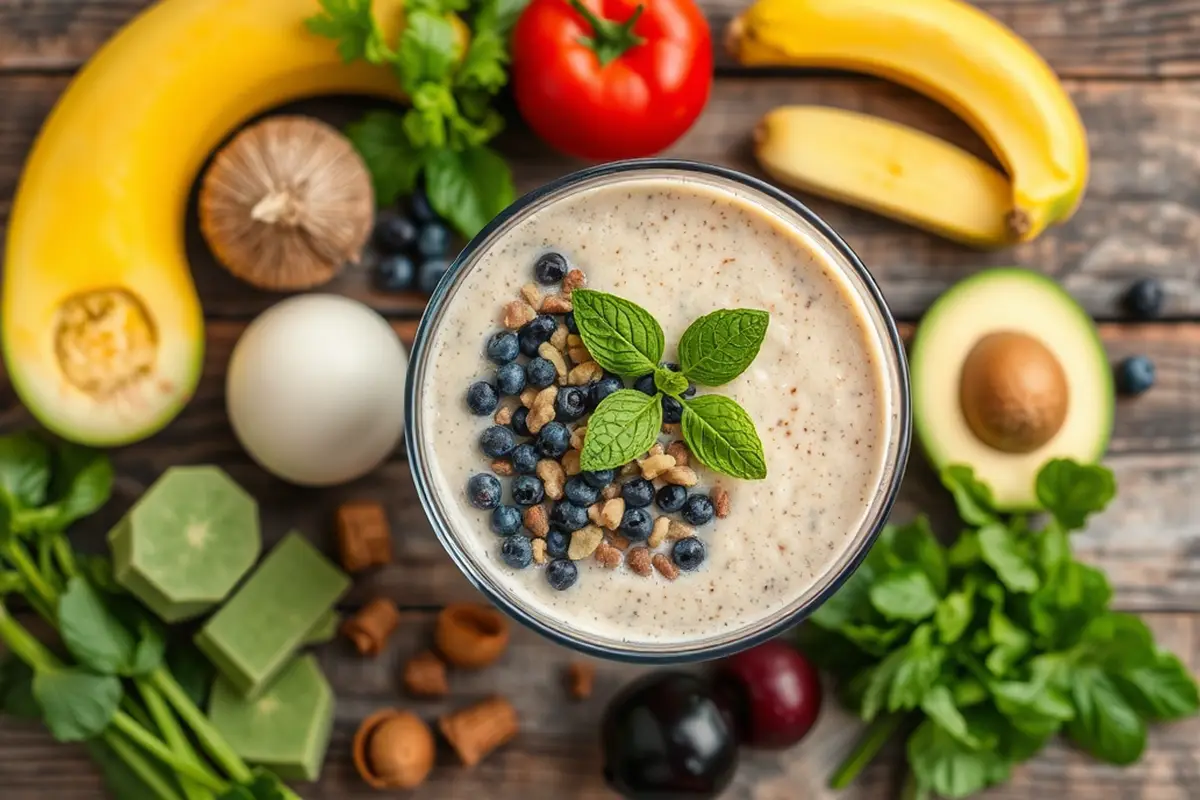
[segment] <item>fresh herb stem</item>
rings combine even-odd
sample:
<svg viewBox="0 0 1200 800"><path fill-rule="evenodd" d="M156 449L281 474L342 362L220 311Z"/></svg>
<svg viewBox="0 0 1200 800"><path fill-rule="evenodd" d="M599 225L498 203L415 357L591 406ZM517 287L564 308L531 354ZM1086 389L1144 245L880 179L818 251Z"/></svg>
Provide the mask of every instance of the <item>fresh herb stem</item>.
<svg viewBox="0 0 1200 800"><path fill-rule="evenodd" d="M103 741L129 768L149 791L153 792L153 797L146 800L186 800L158 771L142 752L119 733L110 729L102 735Z"/></svg>
<svg viewBox="0 0 1200 800"><path fill-rule="evenodd" d="M55 537L53 546L55 555L59 568L67 579L75 577L78 573L78 569L72 548L69 543L64 534L59 534Z"/></svg>
<svg viewBox="0 0 1200 800"><path fill-rule="evenodd" d="M142 696L150 716L169 748L180 758L198 767L202 767L202 763L171 710L157 689L147 681L139 681L137 687ZM190 780L180 779L180 785L188 800L212 800L212 793Z"/></svg>
<svg viewBox="0 0 1200 800"><path fill-rule="evenodd" d="M0 602L0 639L6 647L34 671L55 669L62 666L57 657L28 632L24 626L11 616L4 604Z"/></svg>
<svg viewBox="0 0 1200 800"><path fill-rule="evenodd" d="M218 793L224 792L229 788L226 782L216 777L204 768L188 762L178 756L144 727L125 712L119 710L114 714L111 724L114 729L126 736L134 743L182 776L186 777Z"/></svg>
<svg viewBox="0 0 1200 800"><path fill-rule="evenodd" d="M148 675L149 683L158 691L196 736L203 748L226 774L237 783L246 783L253 779L252 772L242 759L232 750L208 719L194 704L169 671L161 666Z"/></svg>
<svg viewBox="0 0 1200 800"><path fill-rule="evenodd" d="M28 586L48 608L53 609L57 606L58 592L43 577L23 546L17 540L11 540L3 545L1 552L21 575Z"/></svg>
<svg viewBox="0 0 1200 800"><path fill-rule="evenodd" d="M846 788L855 780L860 773L878 754L898 728L903 718L899 713L876 718L867 729L852 752L846 757L830 779L830 787L838 790Z"/></svg>

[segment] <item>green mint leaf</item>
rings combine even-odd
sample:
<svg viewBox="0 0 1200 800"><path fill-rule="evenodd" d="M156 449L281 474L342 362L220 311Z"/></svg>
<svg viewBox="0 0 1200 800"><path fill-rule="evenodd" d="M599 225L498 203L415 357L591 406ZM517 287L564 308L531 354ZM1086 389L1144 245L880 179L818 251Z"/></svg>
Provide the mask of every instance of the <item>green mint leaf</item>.
<svg viewBox="0 0 1200 800"><path fill-rule="evenodd" d="M618 468L645 452L654 444L661 428L662 414L660 398L629 389L622 389L610 395L599 404L589 420L580 462L581 468L587 472Z"/></svg>
<svg viewBox="0 0 1200 800"><path fill-rule="evenodd" d="M1059 730L1063 724L1074 718L1075 710L1069 700L1060 691L1036 681L1020 682L1016 681L992 682L990 689L998 710L1008 718L1011 724L1019 730L1032 736L1042 737L1051 735Z"/></svg>
<svg viewBox="0 0 1200 800"><path fill-rule="evenodd" d="M1030 624L1044 647L1055 649L1070 647L1077 643L1091 620L1105 612L1112 595L1111 589L1104 573L1092 567L1070 560L1064 564L1053 581L1044 585L1031 598L1029 608Z"/></svg>
<svg viewBox="0 0 1200 800"><path fill-rule="evenodd" d="M411 144L404 127L405 116L389 111L374 111L368 113L359 121L346 127L345 134L362 157L371 176L376 202L380 207L394 204L402 196L411 194L414 189L426 155Z"/></svg>
<svg viewBox="0 0 1200 800"><path fill-rule="evenodd" d="M1146 745L1146 726L1136 710L1128 703L1114 684L1099 667L1085 667L1076 671L1071 680L1070 693L1075 709L1075 717L1067 726L1067 735L1078 745L1097 759L1119 765L1131 764L1139 759Z"/></svg>
<svg viewBox="0 0 1200 800"><path fill-rule="evenodd" d="M1031 637L1027 632L1013 622L1002 610L1002 603L997 603L991 610L988 621L987 637L994 646L988 654L985 664L989 672L998 677L1005 676L1028 650L1031 644Z"/></svg>
<svg viewBox="0 0 1200 800"><path fill-rule="evenodd" d="M907 744L907 757L919 785L945 798L964 798L1008 779L1012 768L1009 762L994 748L974 748L964 743L943 728L931 717L921 723L909 738Z"/></svg>
<svg viewBox="0 0 1200 800"><path fill-rule="evenodd" d="M164 662L166 647L165 630L159 621L148 613L138 602L127 596L117 596L108 600L114 614L128 630L132 632L135 643L131 656L122 669L122 674L126 676L139 676L148 674L158 668Z"/></svg>
<svg viewBox="0 0 1200 800"><path fill-rule="evenodd" d="M493 29L480 29L474 35L454 79L455 85L462 88L480 90L489 94L495 94L508 83L508 75L506 69L509 59L506 43L502 33Z"/></svg>
<svg viewBox="0 0 1200 800"><path fill-rule="evenodd" d="M54 738L61 742L83 741L97 736L109 725L119 705L123 692L120 679L114 676L102 676L77 667L37 672L32 683L33 694L42 711L42 718Z"/></svg>
<svg viewBox="0 0 1200 800"><path fill-rule="evenodd" d="M953 495L960 517L970 525L981 526L997 520L991 488L976 479L972 468L960 465L950 465L943 470L940 477L943 484Z"/></svg>
<svg viewBox="0 0 1200 800"><path fill-rule="evenodd" d="M122 674L133 660L136 643L135 638L109 609L100 594L83 578L75 577L70 580L60 600L58 612L60 633L69 651L81 664L102 675Z"/></svg>
<svg viewBox="0 0 1200 800"><path fill-rule="evenodd" d="M901 623L883 627L870 623L851 623L842 627L840 633L846 638L865 652L879 658L886 656L893 648L909 632L909 627L905 624Z"/></svg>
<svg viewBox="0 0 1200 800"><path fill-rule="evenodd" d="M1000 580L1008 590L1017 593L1030 593L1036 591L1041 583L1037 572L1022 553L1015 538L1003 524L993 523L986 525L979 530L979 541L982 558L996 573Z"/></svg>
<svg viewBox="0 0 1200 800"><path fill-rule="evenodd" d="M958 708L953 694L947 686L939 684L930 688L921 699L920 706L921 710L951 736L969 747L979 747L979 741L970 731L966 720Z"/></svg>
<svg viewBox="0 0 1200 800"><path fill-rule="evenodd" d="M435 154L429 161L426 172L426 189L431 203L435 210L466 238L472 237L513 201L515 193L509 168L502 158L489 148L480 146L460 152L442 151Z"/></svg>
<svg viewBox="0 0 1200 800"><path fill-rule="evenodd" d="M447 16L423 10L406 12L405 25L399 40L396 56L396 68L402 88L414 100L422 83L443 84L449 80L462 55L461 46L454 26Z"/></svg>
<svg viewBox="0 0 1200 800"><path fill-rule="evenodd" d="M362 59L374 64L381 64L392 59L394 55L383 40L382 34L372 14L372 0L320 0L321 12L305 20L306 28L314 34L336 40L339 55L346 63Z"/></svg>
<svg viewBox="0 0 1200 800"><path fill-rule="evenodd" d="M766 478L767 470L763 447L749 415L732 399L719 395L706 395L683 402L682 429L684 439L694 457L708 469L741 479L760 480Z"/></svg>
<svg viewBox="0 0 1200 800"><path fill-rule="evenodd" d="M928 577L939 595L944 594L948 586L949 574L946 552L936 538L926 516L920 515L913 522L903 526L888 526L887 538L891 555L901 563L918 565Z"/></svg>
<svg viewBox="0 0 1200 800"><path fill-rule="evenodd" d="M927 625L918 627L903 650L905 657L898 663L888 694L887 710L892 712L917 708L926 694L938 680L946 657L946 648L932 645L932 628Z"/></svg>
<svg viewBox="0 0 1200 800"><path fill-rule="evenodd" d="M1070 561L1071 557L1070 547L1066 532L1056 520L1051 520L1047 525L1037 536L1037 564L1044 582L1052 580L1058 575L1063 565Z"/></svg>
<svg viewBox="0 0 1200 800"><path fill-rule="evenodd" d="M1113 474L1109 469L1098 465L1082 465L1068 459L1053 459L1041 468L1036 479L1036 493L1040 504L1068 531L1083 528L1089 515L1103 510L1116 494L1116 486Z"/></svg>
<svg viewBox="0 0 1200 800"><path fill-rule="evenodd" d="M0 715L23 720L41 720L41 710L34 697L32 687L34 672L27 664L15 655L10 653L0 663Z"/></svg>
<svg viewBox="0 0 1200 800"><path fill-rule="evenodd" d="M907 657L907 649L903 647L891 652L876 665L865 671L863 679L865 683L859 713L864 722L871 722L885 707L892 683L901 664Z"/></svg>
<svg viewBox="0 0 1200 800"><path fill-rule="evenodd" d="M21 510L37 508L45 502L51 481L51 451L44 441L30 432L23 432L0 437L0 503L6 506L14 515Z"/></svg>
<svg viewBox="0 0 1200 800"><path fill-rule="evenodd" d="M1095 664L1110 672L1120 672L1154 665L1157 661L1158 654L1151 631L1139 617L1126 613L1106 611L1090 621L1084 630L1080 642L1084 660L1088 663Z"/></svg>
<svg viewBox="0 0 1200 800"><path fill-rule="evenodd" d="M978 532L973 530L963 530L947 552L947 559L950 566L959 569L968 569L982 562L982 553L980 545Z"/></svg>
<svg viewBox="0 0 1200 800"><path fill-rule="evenodd" d="M870 599L875 609L887 619L916 622L926 619L934 614L939 602L937 592L928 577L918 566L907 566L882 576L870 588L869 593Z"/></svg>
<svg viewBox="0 0 1200 800"><path fill-rule="evenodd" d="M59 442L55 448L53 474L50 493L54 510L53 519L47 524L47 530L62 531L75 521L98 511L109 499L112 491L113 473L111 462L103 452L67 442Z"/></svg>
<svg viewBox="0 0 1200 800"><path fill-rule="evenodd" d="M592 357L606 370L626 378L637 378L653 372L662 356L665 345L664 334L659 324L647 310L623 298L595 290L577 289L572 294L573 310L579 333Z"/></svg>
<svg viewBox="0 0 1200 800"><path fill-rule="evenodd" d="M654 380L656 388L662 393L676 397L680 396L687 390L689 383L686 377L678 373L663 367L657 367L654 372Z"/></svg>
<svg viewBox="0 0 1200 800"><path fill-rule="evenodd" d="M952 689L955 704L960 708L966 708L984 703L991 697L987 687L978 679L969 675L960 678L954 682Z"/></svg>
<svg viewBox="0 0 1200 800"><path fill-rule="evenodd" d="M951 593L939 602L934 614L934 621L941 641L946 644L952 644L958 641L969 626L974 616L973 593L966 591L956 591Z"/></svg>
<svg viewBox="0 0 1200 800"><path fill-rule="evenodd" d="M678 349L681 371L686 377L702 385L716 387L733 380L748 368L757 355L766 334L770 316L766 311L745 309L716 310L699 318L690 325L681 338Z"/></svg>
<svg viewBox="0 0 1200 800"><path fill-rule="evenodd" d="M1181 719L1196 714L1200 709L1200 691L1186 666L1174 654L1159 652L1153 664L1132 669L1113 677L1122 695L1139 714L1142 718L1154 721L1168 721Z"/></svg>

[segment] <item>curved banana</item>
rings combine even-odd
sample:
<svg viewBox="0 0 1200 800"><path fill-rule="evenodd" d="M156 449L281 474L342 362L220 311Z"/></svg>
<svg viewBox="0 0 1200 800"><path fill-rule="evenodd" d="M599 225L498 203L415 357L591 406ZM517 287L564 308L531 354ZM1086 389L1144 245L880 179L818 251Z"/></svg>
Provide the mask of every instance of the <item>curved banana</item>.
<svg viewBox="0 0 1200 800"><path fill-rule="evenodd" d="M743 65L825 67L867 73L903 84L940 102L968 122L990 146L1007 171L1012 183L1012 207L1006 222L1014 239L1030 240L1050 225L1067 219L1079 205L1087 182L1088 154L1086 135L1076 108L1051 69L1027 43L990 16L961 0L761 0L732 22L725 42L731 54Z"/></svg>
<svg viewBox="0 0 1200 800"><path fill-rule="evenodd" d="M70 84L45 123L27 161L12 210L7 240L2 302L3 348L9 374L23 401L47 427L72 440L97 445L121 444L149 435L171 420L192 395L200 376L204 344L203 317L185 256L184 221L190 188L207 156L237 124L268 108L303 96L333 93L364 93L398 97L398 83L391 71L361 63L343 64L334 42L307 32L303 21L319 10L316 0L163 0L142 13L104 45ZM402 0L375 0L377 20L394 35L402 20Z"/></svg>

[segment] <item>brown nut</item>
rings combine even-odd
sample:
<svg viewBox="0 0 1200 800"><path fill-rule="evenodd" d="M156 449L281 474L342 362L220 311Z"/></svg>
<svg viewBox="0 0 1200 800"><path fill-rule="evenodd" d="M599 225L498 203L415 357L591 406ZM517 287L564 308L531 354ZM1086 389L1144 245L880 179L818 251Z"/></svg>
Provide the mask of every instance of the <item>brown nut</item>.
<svg viewBox="0 0 1200 800"><path fill-rule="evenodd" d="M718 485L713 487L710 493L710 498L714 504L715 516L720 519L728 518L731 508L731 500L728 490Z"/></svg>
<svg viewBox="0 0 1200 800"><path fill-rule="evenodd" d="M425 781L433 767L436 749L433 735L428 725L411 712L388 709L372 714L360 726L353 741L353 761L359 774L367 784L376 789L398 788L409 789L417 787Z"/></svg>
<svg viewBox="0 0 1200 800"><path fill-rule="evenodd" d="M439 729L455 751L464 765L470 767L478 763L493 750L512 739L520 731L515 709L506 699L494 697L439 718Z"/></svg>
<svg viewBox="0 0 1200 800"><path fill-rule="evenodd" d="M379 503L367 501L356 501L342 504L337 511L336 524L339 558L344 569L348 572L357 572L375 566L390 564L393 558L389 524L384 507Z"/></svg>
<svg viewBox="0 0 1200 800"><path fill-rule="evenodd" d="M387 642L400 623L400 614L395 604L388 598L376 598L363 607L356 615L343 622L340 630L354 645L361 656L378 656L386 647Z"/></svg>
<svg viewBox="0 0 1200 800"><path fill-rule="evenodd" d="M403 683L407 692L417 697L442 697L449 693L445 663L431 651L424 651L407 662L403 674Z"/></svg>
<svg viewBox="0 0 1200 800"><path fill-rule="evenodd" d="M584 700L592 694L595 674L595 667L589 663L576 661L569 664L564 677L568 693L573 699Z"/></svg>
<svg viewBox="0 0 1200 800"><path fill-rule="evenodd" d="M435 642L439 651L448 662L456 667L474 669L485 667L499 659L506 649L509 638L508 622L501 612L490 606L474 603L460 603L447 606L438 615L435 630Z"/></svg>
<svg viewBox="0 0 1200 800"><path fill-rule="evenodd" d="M686 444L682 441L677 440L668 445L665 452L675 458L676 466L688 466L690 461L690 452Z"/></svg>

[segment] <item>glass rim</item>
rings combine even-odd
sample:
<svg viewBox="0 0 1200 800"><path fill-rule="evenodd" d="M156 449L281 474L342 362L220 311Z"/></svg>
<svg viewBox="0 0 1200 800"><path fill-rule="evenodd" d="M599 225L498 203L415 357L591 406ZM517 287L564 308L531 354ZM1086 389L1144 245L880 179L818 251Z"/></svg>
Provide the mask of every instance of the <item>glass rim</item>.
<svg viewBox="0 0 1200 800"><path fill-rule="evenodd" d="M409 360L405 392L405 441L410 470L422 508L444 550L470 583L491 602L521 624L556 643L585 654L608 660L648 665L683 664L722 658L773 638L804 620L836 593L859 568L882 531L899 494L910 453L912 430L909 372L904 346L895 320L874 277L846 242L818 215L793 196L764 181L731 168L681 159L645 158L612 162L580 169L556 179L518 198L472 238L457 256L433 292L419 322ZM763 194L803 220L851 270L866 292L856 290L865 306L874 306L882 325L874 324L884 359L893 366L899 389L894 414L900 431L895 444L895 462L885 462L879 489L883 495L872 527L851 546L857 549L839 565L830 568L838 571L822 590L772 622L742 636L703 647L690 647L686 641L676 650L639 651L635 642L622 649L590 641L584 633L550 626L499 591L490 578L478 571L449 522L439 511L432 482L425 477L429 467L417 439L418 403L417 381L425 368L426 352L448 295L466 267L499 230L544 199L575 186L609 176L642 171L669 171L714 177Z"/></svg>

